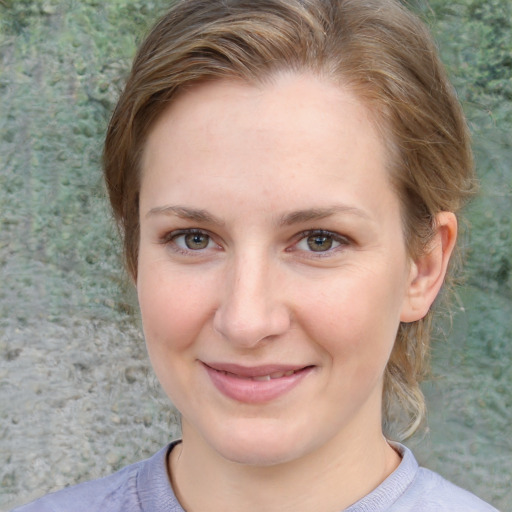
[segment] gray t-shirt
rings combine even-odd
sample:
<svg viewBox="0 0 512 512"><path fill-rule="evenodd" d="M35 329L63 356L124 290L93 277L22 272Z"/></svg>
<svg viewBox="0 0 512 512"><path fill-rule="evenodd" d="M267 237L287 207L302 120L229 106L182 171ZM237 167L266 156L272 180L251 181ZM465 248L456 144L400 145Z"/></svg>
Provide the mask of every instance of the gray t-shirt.
<svg viewBox="0 0 512 512"><path fill-rule="evenodd" d="M108 477L76 485L48 495L30 504L21 507L11 512L184 512L172 489L167 471L167 458L170 451L176 443L172 443L149 459L131 465ZM344 511L347 512L497 512L495 508L487 504L472 494L456 486L430 470L420 467L409 449L399 444L393 444L402 456L402 463L379 487Z"/></svg>

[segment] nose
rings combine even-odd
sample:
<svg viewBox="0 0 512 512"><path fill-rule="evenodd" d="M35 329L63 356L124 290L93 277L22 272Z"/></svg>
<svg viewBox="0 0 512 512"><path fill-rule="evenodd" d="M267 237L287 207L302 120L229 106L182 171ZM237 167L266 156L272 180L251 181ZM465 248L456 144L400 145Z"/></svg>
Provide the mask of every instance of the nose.
<svg viewBox="0 0 512 512"><path fill-rule="evenodd" d="M276 268L265 258L261 256L243 256L233 263L228 270L224 290L220 291L221 299L214 317L214 329L231 343L243 348L250 348L281 335L290 328L290 314Z"/></svg>

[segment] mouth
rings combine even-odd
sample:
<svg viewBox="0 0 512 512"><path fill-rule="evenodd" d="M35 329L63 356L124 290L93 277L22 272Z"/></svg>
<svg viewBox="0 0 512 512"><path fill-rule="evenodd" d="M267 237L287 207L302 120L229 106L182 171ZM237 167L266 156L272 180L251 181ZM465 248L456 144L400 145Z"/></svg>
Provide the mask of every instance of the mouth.
<svg viewBox="0 0 512 512"><path fill-rule="evenodd" d="M283 365L273 364L250 367L229 363L206 363L202 363L213 370L236 378L245 379L250 379L260 381L265 381L290 376L307 368L311 368L312 365L303 366L301 365Z"/></svg>
<svg viewBox="0 0 512 512"><path fill-rule="evenodd" d="M292 390L313 370L314 366L269 365L253 367L248 367L227 363L202 363L216 389L229 398L243 403L263 403L276 399Z"/></svg>
<svg viewBox="0 0 512 512"><path fill-rule="evenodd" d="M275 372L271 374L264 375L251 377L247 377L254 381L261 381L259 382L267 381L284 377L287 377L292 375L297 371L302 371L300 370L288 370L290 371L282 372ZM247 378L245 377L237 377L240 378ZM237 376L234 374L230 374L232 375ZM227 371L226 374L228 373Z"/></svg>

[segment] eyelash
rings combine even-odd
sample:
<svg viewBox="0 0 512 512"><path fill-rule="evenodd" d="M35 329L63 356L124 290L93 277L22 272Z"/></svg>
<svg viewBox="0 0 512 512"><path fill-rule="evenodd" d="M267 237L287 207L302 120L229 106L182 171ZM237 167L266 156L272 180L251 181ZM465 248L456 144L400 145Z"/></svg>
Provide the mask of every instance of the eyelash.
<svg viewBox="0 0 512 512"><path fill-rule="evenodd" d="M200 235L208 237L208 245L212 242L214 243L211 235L206 231L200 229L192 228L190 229L186 229L173 231L166 234L160 239L160 243L166 246L171 246L172 250L180 254L189 255L194 255L199 256L202 251L201 249L186 249L179 246L176 241L178 238L187 236L188 235Z"/></svg>
<svg viewBox="0 0 512 512"><path fill-rule="evenodd" d="M351 244L351 240L346 236L331 231L320 229L314 229L312 230L306 230L296 235L295 239L298 240L286 251L291 252L297 250L297 246L302 242L308 243L307 240L313 237L325 237L330 239L339 245L331 247L324 251L305 250L304 252L310 257L321 258L330 256L347 246Z"/></svg>
<svg viewBox="0 0 512 512"><path fill-rule="evenodd" d="M166 234L160 239L160 243L167 246L171 246L172 250L178 253L186 255L194 255L198 256L207 248L210 243L214 243L213 238L207 231L195 228L185 229L173 231ZM304 230L294 237L294 242L292 246L286 249L286 252L301 251L297 247L302 242L308 243L307 240L312 237L324 237L330 239L339 245L332 247L328 247L325 251L303 250L308 256L318 258L327 257L351 244L351 240L347 237L334 232L321 229ZM175 242L178 238L187 236L188 235L200 235L208 237L208 245L203 249L186 249L180 246Z"/></svg>

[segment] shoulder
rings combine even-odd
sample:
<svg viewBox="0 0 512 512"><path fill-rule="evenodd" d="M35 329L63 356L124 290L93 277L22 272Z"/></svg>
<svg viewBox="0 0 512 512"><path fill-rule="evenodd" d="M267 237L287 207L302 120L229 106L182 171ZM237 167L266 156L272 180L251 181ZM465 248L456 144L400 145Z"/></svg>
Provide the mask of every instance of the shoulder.
<svg viewBox="0 0 512 512"><path fill-rule="evenodd" d="M107 512L138 511L138 508L130 506L130 502L136 499L137 494L136 483L138 472L147 461L143 461L124 468L118 472L107 477L78 484L47 495L11 512L90 512L103 511Z"/></svg>
<svg viewBox="0 0 512 512"><path fill-rule="evenodd" d="M180 510L173 507L175 499L167 476L166 465L167 454L173 445L169 445L157 453L149 459L127 466L118 472L107 477L79 484L48 495L36 501L16 509L11 512L139 512L143 510L143 502L147 496L151 496L151 500L158 499L170 510Z"/></svg>
<svg viewBox="0 0 512 512"><path fill-rule="evenodd" d="M395 512L415 511L416 512L498 512L495 508L485 502L473 494L455 485L436 473L425 468L416 466L413 477L406 489L396 503L391 509ZM411 457L411 453L406 447L399 447Z"/></svg>
<svg viewBox="0 0 512 512"><path fill-rule="evenodd" d="M123 510L134 491L136 476L141 462L127 467L116 473L107 477L75 485L47 495L29 504L16 509L11 512L61 512L68 511L83 512L87 511L92 512L102 510L111 512ZM131 512L132 508L126 508ZM104 506L108 503L109 507Z"/></svg>
<svg viewBox="0 0 512 512"><path fill-rule="evenodd" d="M419 510L442 512L440 511L461 512L497 512L496 509L468 491L461 488L448 481L438 474L425 468L420 467L408 493L410 497L423 507Z"/></svg>

